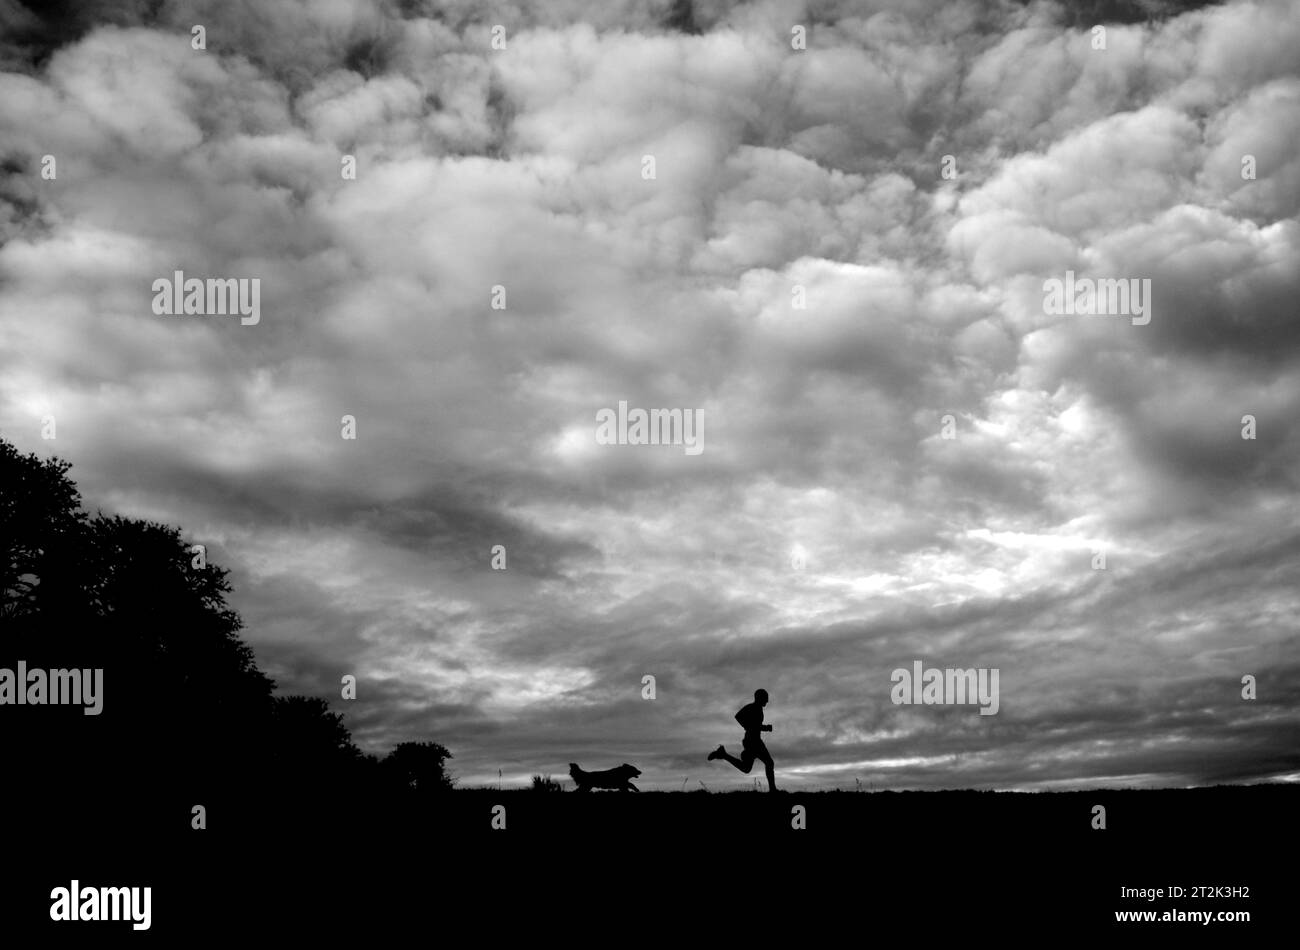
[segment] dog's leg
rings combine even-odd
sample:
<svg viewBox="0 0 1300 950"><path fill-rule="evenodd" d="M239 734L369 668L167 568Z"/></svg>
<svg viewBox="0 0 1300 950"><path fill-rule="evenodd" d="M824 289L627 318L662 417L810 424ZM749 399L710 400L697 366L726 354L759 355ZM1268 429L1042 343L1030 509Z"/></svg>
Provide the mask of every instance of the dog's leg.
<svg viewBox="0 0 1300 950"><path fill-rule="evenodd" d="M626 788L630 790L635 792L639 792L639 790L634 784L629 781L626 785Z"/></svg>

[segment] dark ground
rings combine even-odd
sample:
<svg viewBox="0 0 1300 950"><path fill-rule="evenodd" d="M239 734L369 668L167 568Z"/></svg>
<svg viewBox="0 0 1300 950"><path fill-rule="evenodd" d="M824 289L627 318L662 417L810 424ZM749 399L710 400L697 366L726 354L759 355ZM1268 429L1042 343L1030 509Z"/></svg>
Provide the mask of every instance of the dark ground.
<svg viewBox="0 0 1300 950"><path fill-rule="evenodd" d="M301 798L276 804L249 795L241 804L209 802L207 830L191 830L189 804L106 803L91 796L26 803L6 824L0 907L4 938L38 928L62 945L100 946L123 941L187 947L194 936L322 938L331 946L356 931L375 935L358 947L405 942L497 945L515 936L534 942L656 942L799 938L812 946L902 939L917 947L935 937L967 937L977 946L1016 936L1054 942L1063 935L1093 935L1126 943L1242 942L1294 931L1297 787L1273 785L1176 790L1023 794L978 792L647 793L460 790L405 804ZM85 885L151 885L154 923L149 932L132 932L128 923L50 923L50 890L76 877ZM1251 922L1115 922L1115 910L1250 910ZM1120 887L1186 887L1187 897L1151 901L1120 897ZM1248 898L1190 898L1193 886L1248 886ZM1093 805L1106 806L1106 830L1091 829ZM790 827L795 805L806 808L806 830ZM495 805L505 806L505 831L490 827Z"/></svg>

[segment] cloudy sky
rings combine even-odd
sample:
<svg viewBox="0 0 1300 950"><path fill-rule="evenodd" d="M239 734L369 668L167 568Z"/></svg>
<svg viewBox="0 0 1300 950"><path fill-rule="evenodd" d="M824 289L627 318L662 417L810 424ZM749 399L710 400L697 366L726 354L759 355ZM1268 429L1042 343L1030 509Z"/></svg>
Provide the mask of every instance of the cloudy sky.
<svg viewBox="0 0 1300 950"><path fill-rule="evenodd" d="M1300 155L1300 8L1286 0L1103 3L1084 15L1051 2L630 0L509 3L462 0L175 0L52 5L42 19L13 0L0 6L0 434L23 449L70 459L87 506L176 524L230 572L247 639L282 691L331 697L365 750L381 753L403 739L444 742L464 784L635 762L647 788L749 788L752 779L703 756L719 743L739 744L733 713L760 685L771 692L769 743L786 786L1045 788L1300 779L1300 478ZM928 666L1000 669L1000 710L892 704L890 672L918 659ZM261 318L154 314L152 283L174 273L261 280ZM1151 280L1151 318L1044 312L1044 280L1075 275ZM619 404L697 412L705 448L599 444L595 414ZM355 702L338 697L346 673L360 679ZM1241 698L1245 674L1257 676L1258 699Z"/></svg>

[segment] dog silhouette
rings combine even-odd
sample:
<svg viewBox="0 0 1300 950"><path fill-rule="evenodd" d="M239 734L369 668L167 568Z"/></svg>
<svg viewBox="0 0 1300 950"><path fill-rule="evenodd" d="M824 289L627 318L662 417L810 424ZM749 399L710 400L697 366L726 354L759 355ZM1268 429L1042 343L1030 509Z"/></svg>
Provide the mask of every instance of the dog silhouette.
<svg viewBox="0 0 1300 950"><path fill-rule="evenodd" d="M608 770L588 772L583 770L575 763L570 763L570 775L577 787L575 791L584 792L595 788L612 789L626 791L640 791L630 780L643 774L636 767L626 763Z"/></svg>

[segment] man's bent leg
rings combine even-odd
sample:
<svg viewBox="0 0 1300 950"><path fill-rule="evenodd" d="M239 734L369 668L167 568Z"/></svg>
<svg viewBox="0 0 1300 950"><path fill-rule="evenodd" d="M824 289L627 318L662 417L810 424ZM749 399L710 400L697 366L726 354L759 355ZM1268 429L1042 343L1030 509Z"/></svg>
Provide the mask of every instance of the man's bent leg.
<svg viewBox="0 0 1300 950"><path fill-rule="evenodd" d="M756 757L753 751L747 747L743 750L741 759L737 759L729 754L724 752L721 757L730 763L740 771L747 774L751 771L753 763Z"/></svg>

